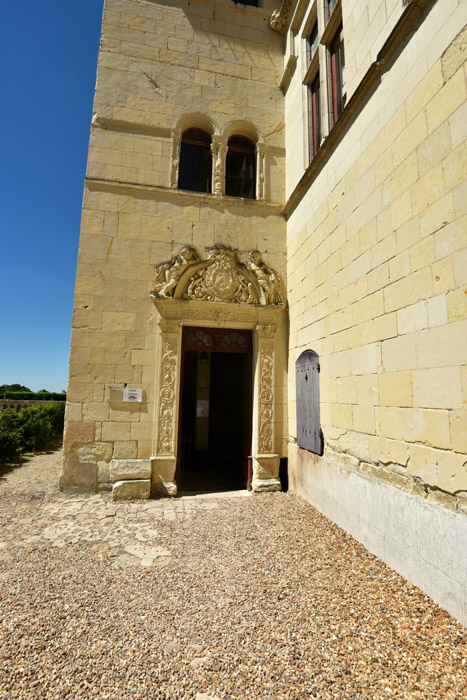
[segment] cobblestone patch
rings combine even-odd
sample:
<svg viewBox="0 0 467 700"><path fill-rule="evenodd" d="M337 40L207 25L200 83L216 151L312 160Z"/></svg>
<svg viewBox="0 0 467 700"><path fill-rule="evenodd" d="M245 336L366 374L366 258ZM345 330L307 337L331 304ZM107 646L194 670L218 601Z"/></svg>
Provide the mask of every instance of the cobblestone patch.
<svg viewBox="0 0 467 700"><path fill-rule="evenodd" d="M102 556L108 557L116 567L163 565L171 555L170 549L161 546L155 525L159 521L184 521L199 513L219 508L215 495L212 499L187 497L175 501L166 499L158 501L116 504L110 501L108 494L67 497L57 493L50 501L36 508L33 515L18 518L15 523L13 536L8 538L5 528L0 541L0 551L18 547L51 546L60 549L75 545L92 545L91 550Z"/></svg>

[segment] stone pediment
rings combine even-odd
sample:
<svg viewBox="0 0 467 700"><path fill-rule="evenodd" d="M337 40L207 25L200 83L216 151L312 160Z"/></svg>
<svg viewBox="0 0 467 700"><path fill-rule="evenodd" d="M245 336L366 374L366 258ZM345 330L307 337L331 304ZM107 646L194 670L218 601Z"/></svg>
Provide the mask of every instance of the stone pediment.
<svg viewBox="0 0 467 700"><path fill-rule="evenodd" d="M278 274L263 261L258 250L249 251L247 263L240 261L237 250L220 244L206 249L207 258L203 260L194 246L185 246L171 260L156 266L153 287L151 293L154 299L167 298L213 302L236 303L260 305L283 305L285 297L281 280Z"/></svg>

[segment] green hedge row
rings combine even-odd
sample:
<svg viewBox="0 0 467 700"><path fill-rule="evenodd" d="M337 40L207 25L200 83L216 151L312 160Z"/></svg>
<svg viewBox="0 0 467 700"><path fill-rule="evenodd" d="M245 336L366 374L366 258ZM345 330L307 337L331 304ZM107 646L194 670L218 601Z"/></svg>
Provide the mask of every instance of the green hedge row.
<svg viewBox="0 0 467 700"><path fill-rule="evenodd" d="M0 462L13 459L22 451L34 451L44 449L52 437L63 432L65 404L51 401L46 404L30 406L25 408L19 412L9 409L0 414Z"/></svg>
<svg viewBox="0 0 467 700"><path fill-rule="evenodd" d="M66 394L51 392L43 392L9 391L2 391L0 395L0 399L17 400L32 400L55 401L66 401Z"/></svg>

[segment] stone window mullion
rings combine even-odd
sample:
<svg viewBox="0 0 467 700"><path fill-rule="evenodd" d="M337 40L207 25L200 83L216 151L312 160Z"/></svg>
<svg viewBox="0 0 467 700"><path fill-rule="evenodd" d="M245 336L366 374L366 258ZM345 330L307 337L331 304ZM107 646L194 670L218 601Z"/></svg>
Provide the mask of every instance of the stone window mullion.
<svg viewBox="0 0 467 700"><path fill-rule="evenodd" d="M265 200L265 184L266 169L265 165L266 157L266 146L264 142L257 142L256 147L256 200Z"/></svg>
<svg viewBox="0 0 467 700"><path fill-rule="evenodd" d="M212 164L213 162L212 171L212 193L219 197L225 195L225 166L227 149L225 141L214 136L211 144Z"/></svg>
<svg viewBox="0 0 467 700"><path fill-rule="evenodd" d="M181 139L182 133L181 129L174 129L172 132L172 151L171 164L170 187L175 189L178 188L179 169L180 157Z"/></svg>

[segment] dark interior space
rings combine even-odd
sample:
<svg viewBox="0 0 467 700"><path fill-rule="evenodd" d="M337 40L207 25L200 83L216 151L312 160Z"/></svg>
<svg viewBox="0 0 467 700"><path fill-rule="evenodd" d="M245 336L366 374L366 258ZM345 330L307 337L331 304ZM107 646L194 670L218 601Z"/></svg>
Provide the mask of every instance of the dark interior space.
<svg viewBox="0 0 467 700"><path fill-rule="evenodd" d="M248 476L248 457L251 445L251 355L231 352L199 352L195 350L188 350L184 352L183 373L180 458L179 463L179 487L181 491L220 491L246 488ZM198 374L204 356L209 363L209 401L199 401L200 394ZM200 431L204 432L204 440L200 438ZM205 420L204 427L200 428L201 421ZM205 418L200 420L201 413Z"/></svg>

